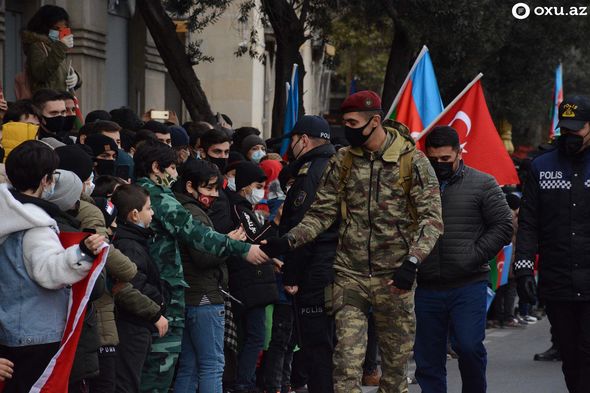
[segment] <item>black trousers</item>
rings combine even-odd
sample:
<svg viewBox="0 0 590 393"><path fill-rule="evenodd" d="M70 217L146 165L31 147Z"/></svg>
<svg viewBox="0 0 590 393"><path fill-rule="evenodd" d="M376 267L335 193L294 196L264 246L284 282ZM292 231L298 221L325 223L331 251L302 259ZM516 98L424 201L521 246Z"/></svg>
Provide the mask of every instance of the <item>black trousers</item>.
<svg viewBox="0 0 590 393"><path fill-rule="evenodd" d="M303 362L306 368L308 393L329 393L333 392L333 379L332 375L333 367L332 357L335 343L335 328L333 316L327 316L322 306L310 306L308 307L299 307L298 322L300 331L299 335Z"/></svg>
<svg viewBox="0 0 590 393"><path fill-rule="evenodd" d="M117 327L119 338L119 344L117 348L116 373L116 393L139 393L140 389L141 373L152 343L152 333L147 327L139 325L123 320L117 320Z"/></svg>
<svg viewBox="0 0 590 393"><path fill-rule="evenodd" d="M40 377L52 358L59 348L60 342L55 343L17 347L10 347L0 346L0 356L9 360L15 364L13 368L14 372L12 378L5 381L5 385L3 393L28 393L39 377Z"/></svg>
<svg viewBox="0 0 590 393"><path fill-rule="evenodd" d="M562 367L567 387L570 393L587 393L590 385L590 302L574 302L546 301L546 308L547 314L551 323L552 329L559 346L563 362Z"/></svg>
<svg viewBox="0 0 590 393"><path fill-rule="evenodd" d="M265 355L264 364L264 384L268 391L276 392L290 383L291 364L293 353L290 345L293 329L293 309L291 304L275 304L273 312L273 321L271 337L268 350Z"/></svg>
<svg viewBox="0 0 590 393"><path fill-rule="evenodd" d="M99 376L87 380L90 387L90 392L95 393L115 393L116 377L116 362L117 358L116 347L112 346L104 346L99 349Z"/></svg>

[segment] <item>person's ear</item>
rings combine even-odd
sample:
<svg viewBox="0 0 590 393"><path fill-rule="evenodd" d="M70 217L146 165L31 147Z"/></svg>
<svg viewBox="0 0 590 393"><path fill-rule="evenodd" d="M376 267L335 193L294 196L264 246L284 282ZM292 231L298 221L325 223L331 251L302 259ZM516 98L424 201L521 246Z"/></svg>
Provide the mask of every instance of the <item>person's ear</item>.
<svg viewBox="0 0 590 393"><path fill-rule="evenodd" d="M131 220L131 221L135 223L139 221L139 212L137 209L133 209L129 214L128 216Z"/></svg>
<svg viewBox="0 0 590 393"><path fill-rule="evenodd" d="M194 187L193 186L192 181L187 181L186 184L185 188L188 193L192 194L196 191Z"/></svg>
<svg viewBox="0 0 590 393"><path fill-rule="evenodd" d="M151 165L151 171L155 174L157 175L162 174L162 173L157 162L158 161L153 161Z"/></svg>
<svg viewBox="0 0 590 393"><path fill-rule="evenodd" d="M372 119L372 120L371 124L373 128L376 127L378 127L381 123L381 115L374 115Z"/></svg>

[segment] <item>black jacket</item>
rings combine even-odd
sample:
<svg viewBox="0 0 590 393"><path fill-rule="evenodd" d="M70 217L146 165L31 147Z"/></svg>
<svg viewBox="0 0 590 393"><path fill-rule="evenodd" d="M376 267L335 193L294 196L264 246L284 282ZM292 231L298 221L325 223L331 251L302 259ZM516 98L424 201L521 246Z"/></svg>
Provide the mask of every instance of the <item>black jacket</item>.
<svg viewBox="0 0 590 393"><path fill-rule="evenodd" d="M236 229L234 221L232 219L231 206L228 194L232 192L230 189L220 189L218 198L214 202L211 208L208 212L208 214L212 221L216 231L220 233L226 234Z"/></svg>
<svg viewBox="0 0 590 393"><path fill-rule="evenodd" d="M337 248L339 219L330 228L321 234L312 242L291 252L285 256L284 276L283 281L285 285L299 285L299 290L297 297L300 305L320 305L324 303L324 288L333 281L333 264ZM329 143L318 147L306 153L293 163L292 172L295 180L288 192L283 207L283 211L279 228L280 234L284 235L301 221L315 199L315 195L324 171L330 159L336 152L334 146Z"/></svg>
<svg viewBox="0 0 590 393"><path fill-rule="evenodd" d="M548 300L571 301L590 301L590 150L585 151L574 159L563 155L557 148L539 156L532 161L530 173L524 186L524 192L519 215L515 263L515 273L517 277L524 275L532 275L535 258L538 253L539 287L540 297Z"/></svg>
<svg viewBox="0 0 590 393"><path fill-rule="evenodd" d="M198 306L205 294L211 304L224 304L224 297L221 290L227 290L228 282L228 275L226 263L226 258L221 258L211 254L196 250L181 243L180 251L183 264L185 281L188 283L189 287L185 289L185 301L187 305ZM213 227L213 223L199 203L192 197L180 192L175 193L176 198L193 216L193 217L209 227Z"/></svg>
<svg viewBox="0 0 590 393"><path fill-rule="evenodd" d="M228 258L227 264L229 272L229 288L233 296L242 302L246 308L261 306L278 302L278 293L273 263L269 262L259 265L252 265L243 258L234 256ZM261 224L252 210L252 204L238 193L227 191L231 208L233 224L235 228L243 226L249 243L258 244L263 240L277 235L277 229L273 224Z"/></svg>
<svg viewBox="0 0 590 393"><path fill-rule="evenodd" d="M513 231L511 211L507 204L504 194L492 176L462 164L448 183L441 185L441 191L444 234L440 237L431 253L421 264L418 271L418 286L433 289L447 289L460 287L467 284L488 279L490 268L488 261L495 257L502 247L511 241Z"/></svg>
<svg viewBox="0 0 590 393"><path fill-rule="evenodd" d="M149 253L148 243L152 233L149 228L143 228L130 222L123 222L118 224L113 240L113 245L138 266L138 272L130 282L135 288L159 305L165 304L166 291L160 279L159 271L157 267ZM121 318L138 325L146 327L153 331L157 331L154 325L162 315L163 309L149 321L138 317L132 313L120 307L116 309L117 313L117 318Z"/></svg>

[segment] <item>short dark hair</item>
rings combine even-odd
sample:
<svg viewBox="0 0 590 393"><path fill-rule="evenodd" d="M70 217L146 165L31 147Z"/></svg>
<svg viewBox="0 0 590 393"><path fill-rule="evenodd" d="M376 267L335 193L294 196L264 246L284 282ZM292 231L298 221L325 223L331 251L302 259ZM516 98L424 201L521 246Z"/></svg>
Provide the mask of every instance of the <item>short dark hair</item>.
<svg viewBox="0 0 590 393"><path fill-rule="evenodd" d="M176 163L177 159L177 154L172 148L162 142L145 140L145 142L140 145L134 155L135 171L136 178L147 177L152 173L152 165L155 161L162 171L163 170Z"/></svg>
<svg viewBox="0 0 590 393"><path fill-rule="evenodd" d="M133 139L132 146L136 149L143 143L149 140L150 141L157 141L157 138L153 132L149 130L145 129L140 129L140 130L136 132Z"/></svg>
<svg viewBox="0 0 590 393"><path fill-rule="evenodd" d="M65 9L61 7L53 5L44 5L36 12L27 24L27 30L42 35L47 35L49 31L57 22L64 21L69 25L69 15Z"/></svg>
<svg viewBox="0 0 590 393"><path fill-rule="evenodd" d="M59 91L58 93L60 96L62 100L74 100L74 96L72 93L65 91Z"/></svg>
<svg viewBox="0 0 590 393"><path fill-rule="evenodd" d="M376 110L372 111L368 111L358 112L367 119L367 121L373 117L379 115L383 121L384 114L382 110Z"/></svg>
<svg viewBox="0 0 590 393"><path fill-rule="evenodd" d="M92 123L95 128L96 128L97 132L120 132L122 128L121 129L120 125L115 122L106 120L97 120L93 123Z"/></svg>
<svg viewBox="0 0 590 393"><path fill-rule="evenodd" d="M45 176L52 175L59 165L59 157L50 146L40 141L34 140L29 140L22 143L13 149L7 157L5 165L6 173L12 185L17 191L21 192L29 190L36 190Z"/></svg>
<svg viewBox="0 0 590 393"><path fill-rule="evenodd" d="M33 104L42 112L46 103L52 101L63 101L62 95L58 92L54 90L50 89L38 89L34 94L32 98Z"/></svg>
<svg viewBox="0 0 590 393"><path fill-rule="evenodd" d="M438 126L434 127L426 137L425 143L425 147L439 148L440 147L451 146L453 150L458 151L460 148L460 141L456 130L449 126Z"/></svg>
<svg viewBox="0 0 590 393"><path fill-rule="evenodd" d="M155 134L156 133L165 134L169 134L170 132L169 127L164 124L154 120L150 120L143 125L143 129L146 129L151 131Z"/></svg>
<svg viewBox="0 0 590 393"><path fill-rule="evenodd" d="M241 151L241 146L244 139L251 135L261 136L261 132L257 128L251 127L241 127L234 130L233 139L233 149L237 151Z"/></svg>
<svg viewBox="0 0 590 393"><path fill-rule="evenodd" d="M137 131L142 127L144 123L131 108L127 107L121 107L116 109L111 110L110 113L112 120L120 125L124 129L128 129L132 131Z"/></svg>
<svg viewBox="0 0 590 393"><path fill-rule="evenodd" d="M200 146L204 151L206 155L209 148L214 145L217 144L228 142L231 144L231 139L225 132L215 129L206 131L201 137Z"/></svg>
<svg viewBox="0 0 590 393"><path fill-rule="evenodd" d="M136 209L140 212L146 203L150 195L146 189L136 184L125 184L120 186L119 186L113 194L111 200L117 209L117 217L121 222L125 222L129 213Z"/></svg>
<svg viewBox="0 0 590 393"><path fill-rule="evenodd" d="M216 177L221 184L222 176L217 166L214 164L206 160L190 160L185 163L182 168L182 172L179 179L179 185L177 191L186 192L186 184L190 181L195 188L208 183L211 179Z"/></svg>
<svg viewBox="0 0 590 393"><path fill-rule="evenodd" d="M189 136L189 145L194 148L198 140L208 131L212 129L210 124L205 122L184 122L183 127L187 132Z"/></svg>
<svg viewBox="0 0 590 393"><path fill-rule="evenodd" d="M94 190L92 193L92 197L102 197L107 198L111 196L117 188L119 186L126 184L125 181L115 176L105 175L101 175L94 180L95 186Z"/></svg>
<svg viewBox="0 0 590 393"><path fill-rule="evenodd" d="M8 105L8 109L5 114L3 119L3 123L7 123L11 121L15 122L19 122L21 117L24 116L32 115L40 118L41 116L38 109L34 106L32 100L26 99L28 100L21 100L13 102Z"/></svg>

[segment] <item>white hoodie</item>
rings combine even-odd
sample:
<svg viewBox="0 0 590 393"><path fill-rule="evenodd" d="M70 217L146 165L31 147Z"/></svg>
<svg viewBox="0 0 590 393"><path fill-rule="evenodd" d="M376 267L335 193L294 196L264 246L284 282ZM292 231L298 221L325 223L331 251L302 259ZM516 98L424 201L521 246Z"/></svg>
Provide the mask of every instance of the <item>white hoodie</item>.
<svg viewBox="0 0 590 393"><path fill-rule="evenodd" d="M63 248L58 237L59 230L55 221L41 208L32 204L23 204L16 200L9 190L7 184L0 184L0 248L9 235L15 232L26 231L23 240L23 255L25 267L31 279L44 288L49 289L58 289L76 283L85 277L92 265L92 261L83 256L78 245L72 246L66 249Z"/></svg>

